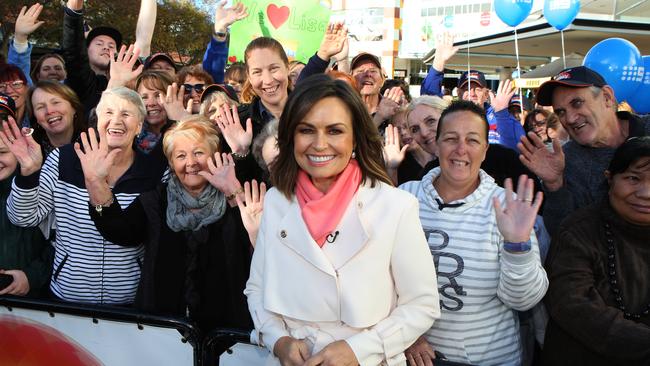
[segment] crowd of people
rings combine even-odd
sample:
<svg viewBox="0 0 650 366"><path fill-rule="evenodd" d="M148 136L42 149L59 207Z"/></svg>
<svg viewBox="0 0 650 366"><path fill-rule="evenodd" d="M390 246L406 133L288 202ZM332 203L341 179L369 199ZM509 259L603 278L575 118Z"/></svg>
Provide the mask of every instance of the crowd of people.
<svg viewBox="0 0 650 366"><path fill-rule="evenodd" d="M0 294L105 306L129 307L146 313L183 318L196 324L204 333L223 327L251 331L251 341L268 350L268 365L649 365L650 357L650 118L621 110L613 90L599 73L584 66L569 68L540 86L531 103L523 103L511 80L502 80L495 93L489 89L484 73L473 69L460 74L457 99L443 93L444 64L457 52L451 36L440 37L431 69L414 99L404 81L387 79L379 58L368 52L350 57L346 25L329 23L317 52L305 64L288 58L281 43L270 37L254 38L245 49L244 62L227 65L229 27L248 16L246 6L218 3L202 64L181 67L165 52L150 53L155 21L155 1L143 0L134 44L126 45L119 30L100 25L85 33L83 0L68 0L63 8L62 49L32 62L29 36L40 27L40 3L20 10L6 61L0 63Z"/></svg>

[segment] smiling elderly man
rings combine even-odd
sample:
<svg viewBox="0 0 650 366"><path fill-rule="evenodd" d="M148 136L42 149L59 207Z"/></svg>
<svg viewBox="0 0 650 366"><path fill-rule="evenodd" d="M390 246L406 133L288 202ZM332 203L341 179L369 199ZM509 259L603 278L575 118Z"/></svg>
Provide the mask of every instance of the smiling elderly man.
<svg viewBox="0 0 650 366"><path fill-rule="evenodd" d="M545 223L551 234L556 232L561 221L575 210L606 198L608 189L604 173L616 149L630 137L650 135L650 121L643 121L638 116L625 112L617 112L618 104L615 98L614 91L598 73L583 66L563 70L551 80L541 85L537 95L537 102L544 106L552 106L563 126L569 133L571 140L561 147L558 141L553 142L554 151L549 151L535 134L531 132L522 138L518 146L521 152L520 160L542 180L546 195L546 204L544 210Z"/></svg>

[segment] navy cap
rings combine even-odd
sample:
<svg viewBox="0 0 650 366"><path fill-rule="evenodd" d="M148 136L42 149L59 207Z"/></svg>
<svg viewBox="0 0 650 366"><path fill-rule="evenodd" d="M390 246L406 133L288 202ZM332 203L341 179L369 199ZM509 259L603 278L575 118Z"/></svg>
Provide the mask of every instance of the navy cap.
<svg viewBox="0 0 650 366"><path fill-rule="evenodd" d="M152 66L150 65L157 60L163 60L170 64L176 71L178 71L177 67L171 56L165 53L161 52L150 55L151 56L147 57L144 63L144 69L148 69Z"/></svg>
<svg viewBox="0 0 650 366"><path fill-rule="evenodd" d="M585 66L577 66L579 67L568 68L555 75L552 79L542 84L538 90L536 95L537 103L543 106L551 106L552 104L553 91L558 86L562 86L578 88L589 87L593 86L602 87L607 84L603 77L595 71Z"/></svg>
<svg viewBox="0 0 650 366"><path fill-rule="evenodd" d="M458 82L458 88L463 88L468 81L477 83L483 88L487 86L487 84L484 73L476 70L471 70L463 72Z"/></svg>
<svg viewBox="0 0 650 366"><path fill-rule="evenodd" d="M111 38L115 41L116 45L116 49L119 50L122 44L122 36L120 32L116 29L111 27L102 26L98 27L92 29L88 34L86 38L86 46L88 46L94 38L101 35L105 35Z"/></svg>
<svg viewBox="0 0 650 366"><path fill-rule="evenodd" d="M16 116L16 108L15 101L11 97L6 94L2 93L0 93L0 109L5 111L11 115L14 119Z"/></svg>
<svg viewBox="0 0 650 366"><path fill-rule="evenodd" d="M218 91L225 93L229 98L236 102L239 102L236 92L230 85L224 84L211 84L203 90L200 99L202 103L211 93Z"/></svg>

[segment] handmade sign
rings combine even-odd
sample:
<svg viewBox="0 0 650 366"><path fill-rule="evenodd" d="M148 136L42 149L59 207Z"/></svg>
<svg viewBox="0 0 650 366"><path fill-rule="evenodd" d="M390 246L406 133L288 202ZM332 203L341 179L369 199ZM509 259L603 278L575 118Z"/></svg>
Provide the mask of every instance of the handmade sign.
<svg viewBox="0 0 650 366"><path fill-rule="evenodd" d="M309 58L317 51L328 24L331 11L331 2L322 0L242 0L241 2L246 6L249 14L247 18L237 22L232 26L228 62L244 61L244 51L249 42L258 37L265 36L274 38L282 44L290 60L298 60L306 63Z"/></svg>

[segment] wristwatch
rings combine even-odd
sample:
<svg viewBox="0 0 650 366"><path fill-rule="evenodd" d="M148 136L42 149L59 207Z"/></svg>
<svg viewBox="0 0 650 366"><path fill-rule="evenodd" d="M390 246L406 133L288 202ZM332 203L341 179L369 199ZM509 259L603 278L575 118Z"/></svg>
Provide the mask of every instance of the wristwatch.
<svg viewBox="0 0 650 366"><path fill-rule="evenodd" d="M109 207L113 204L114 200L114 195L111 195L111 198L105 202L100 204L95 205L95 209L99 216L101 216L104 207Z"/></svg>

